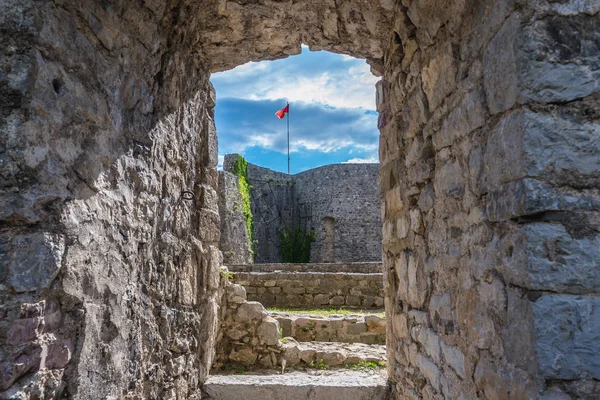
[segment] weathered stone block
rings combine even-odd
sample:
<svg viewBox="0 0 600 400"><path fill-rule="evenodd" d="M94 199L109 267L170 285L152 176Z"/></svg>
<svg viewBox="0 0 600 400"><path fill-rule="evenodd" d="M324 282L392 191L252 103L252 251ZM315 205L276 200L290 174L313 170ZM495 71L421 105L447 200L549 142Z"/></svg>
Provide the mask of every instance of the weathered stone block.
<svg viewBox="0 0 600 400"><path fill-rule="evenodd" d="M329 304L330 296L326 294L318 294L314 296L313 304L317 306L321 306Z"/></svg>
<svg viewBox="0 0 600 400"><path fill-rule="evenodd" d="M237 308L235 318L237 321L241 321L262 320L268 314L264 307L261 303L255 302L250 301L241 305Z"/></svg>
<svg viewBox="0 0 600 400"><path fill-rule="evenodd" d="M486 200L486 212L490 221L500 221L534 214L547 211L600 210L600 197L589 194L573 194L556 188L537 180L524 178L495 188L488 193Z"/></svg>
<svg viewBox="0 0 600 400"><path fill-rule="evenodd" d="M465 361L465 357L461 350L455 346L451 346L447 345L444 341L441 341L441 349L444 356L445 362L452 367L459 376L464 379L467 377L467 371Z"/></svg>
<svg viewBox="0 0 600 400"><path fill-rule="evenodd" d="M440 295L435 295L431 297L429 305L429 314L434 326L435 327L443 332L448 332L450 325L454 326L454 317L451 302L450 292L446 292Z"/></svg>
<svg viewBox="0 0 600 400"><path fill-rule="evenodd" d="M408 328L407 317L405 313L399 313L394 316L392 321L392 325L394 332L395 337L399 339L408 337Z"/></svg>
<svg viewBox="0 0 600 400"><path fill-rule="evenodd" d="M451 163L446 163L436 172L434 180L434 186L437 197L447 196L459 199L463 196L465 182L462 174L462 170L458 162L453 162Z"/></svg>
<svg viewBox="0 0 600 400"><path fill-rule="evenodd" d="M451 145L455 142L465 137L470 133L484 124L486 113L484 106L484 99L482 94L478 92L471 92L462 101L457 108L452 111L444 120L441 131L433 136L433 143L436 149L438 150Z"/></svg>
<svg viewBox="0 0 600 400"><path fill-rule="evenodd" d="M491 41L488 46L485 54L483 67L484 81L484 85L488 106L492 115L511 109L517 100L519 92L519 86L517 70L516 40L519 34L519 29L521 18L519 13L513 13L504 23L499 31Z"/></svg>
<svg viewBox="0 0 600 400"><path fill-rule="evenodd" d="M385 195L385 202L386 214L388 217L402 215L404 208L404 204L402 200L401 191L401 187L397 187L388 191Z"/></svg>
<svg viewBox="0 0 600 400"><path fill-rule="evenodd" d="M342 296L334 296L329 300L329 304L333 306L341 306L345 304L345 298Z"/></svg>
<svg viewBox="0 0 600 400"><path fill-rule="evenodd" d="M246 290L243 286L236 284L232 284L227 287L227 301L232 304L240 304L246 302Z"/></svg>
<svg viewBox="0 0 600 400"><path fill-rule="evenodd" d="M438 335L432 330L428 328L420 326L412 328L411 332L411 336L422 345L425 351L433 360L437 364L439 364L441 360L441 353L440 340Z"/></svg>
<svg viewBox="0 0 600 400"><path fill-rule="evenodd" d="M279 328L279 324L277 320L271 317L265 317L257 329L257 335L261 343L270 346L274 346L278 344L280 336Z"/></svg>
<svg viewBox="0 0 600 400"><path fill-rule="evenodd" d="M428 283L427 278L424 272L424 266L422 260L411 254L408 257L408 271L407 275L408 279L408 300L412 306L419 309L423 307L428 294Z"/></svg>
<svg viewBox="0 0 600 400"><path fill-rule="evenodd" d="M600 23L600 18L597 13L593 15L579 14L572 12L571 14L540 19L531 24L525 25L520 33L517 41L519 45L518 59L522 96L529 101L550 102L565 102L584 97L596 92L600 91L600 66L597 55L600 50L600 34L597 28Z"/></svg>
<svg viewBox="0 0 600 400"><path fill-rule="evenodd" d="M355 334L359 334L363 333L367 331L367 327L366 323L362 322L358 322L356 323L351 323L347 325L347 331L348 333L353 335Z"/></svg>
<svg viewBox="0 0 600 400"><path fill-rule="evenodd" d="M456 82L457 67L453 54L451 43L447 40L436 48L432 58L427 65L424 66L421 76L423 83L423 88L427 96L430 109L434 110L439 107L446 96L455 88Z"/></svg>
<svg viewBox="0 0 600 400"><path fill-rule="evenodd" d="M198 215L198 222L199 228L198 233L200 240L204 241L218 244L220 239L220 217L218 213L214 211L207 209L202 209L197 211Z"/></svg>
<svg viewBox="0 0 600 400"><path fill-rule="evenodd" d="M293 337L295 332L295 319L294 317L290 317L276 316L275 319L277 320L282 331L282 336L285 337Z"/></svg>
<svg viewBox="0 0 600 400"><path fill-rule="evenodd" d="M542 296L532 304L534 319L535 347L540 373L545 379L578 379L589 376L595 379L600 379L600 325L600 298L596 296L583 297L570 295L551 294Z"/></svg>
<svg viewBox="0 0 600 400"><path fill-rule="evenodd" d="M283 290L279 287L268 287L267 290L268 293L273 294L280 294L282 291Z"/></svg>
<svg viewBox="0 0 600 400"><path fill-rule="evenodd" d="M48 233L15 234L9 237L3 236L0 240L0 282L9 287L18 293L35 291L47 288L55 278L60 270L65 249L65 242L62 236Z"/></svg>
<svg viewBox="0 0 600 400"><path fill-rule="evenodd" d="M360 306L361 302L361 298L358 296L347 296L346 299L346 305L348 306L355 307Z"/></svg>
<svg viewBox="0 0 600 400"><path fill-rule="evenodd" d="M532 375L536 374L537 370L537 360L535 354L535 348L533 344L535 342L534 331L534 320L532 312L532 304L526 297L522 297L522 293L519 289L513 288L507 288L507 305L506 322L501 333L504 344L507 360Z"/></svg>
<svg viewBox="0 0 600 400"><path fill-rule="evenodd" d="M229 359L233 361L241 363L248 366L252 365L256 362L258 358L258 354L253 351L251 347L244 347L239 350L233 350L229 355Z"/></svg>
<svg viewBox="0 0 600 400"><path fill-rule="evenodd" d="M317 341L323 342L327 342L331 341L330 332L329 332L325 330L317 330L317 332L315 334L314 340Z"/></svg>
<svg viewBox="0 0 600 400"><path fill-rule="evenodd" d="M526 177L536 178L558 184L582 186L600 186L600 156L600 141L593 139L600 136L600 124L587 122L579 123L567 118L522 109L510 113L503 117L493 130L488 141L483 161L486 168L480 177L480 187L490 190L505 183Z"/></svg>
<svg viewBox="0 0 600 400"><path fill-rule="evenodd" d="M438 366L426 357L419 353L416 356L416 365L423 374L427 379L433 388L439 392L441 391L441 372Z"/></svg>
<svg viewBox="0 0 600 400"><path fill-rule="evenodd" d="M536 290L543 290L556 292L587 293L600 291L600 235L589 235L578 238L572 237L563 225L547 223L532 223L524 226L517 231L511 239L514 248L512 256L502 268L505 278L510 282L516 285Z"/></svg>

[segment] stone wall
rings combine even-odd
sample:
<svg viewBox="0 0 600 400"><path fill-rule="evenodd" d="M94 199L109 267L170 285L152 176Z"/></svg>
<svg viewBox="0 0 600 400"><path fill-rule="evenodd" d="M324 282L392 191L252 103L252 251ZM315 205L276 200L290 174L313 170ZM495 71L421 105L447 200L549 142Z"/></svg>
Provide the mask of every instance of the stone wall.
<svg viewBox="0 0 600 400"><path fill-rule="evenodd" d="M279 322L283 337L291 337L301 342L309 342L313 341L322 342L335 342L354 343L377 344L385 344L386 340L386 322L385 317L381 317L373 314L365 315L354 315L346 316L333 314L327 317L320 317L308 315L293 315L277 312L270 315Z"/></svg>
<svg viewBox="0 0 600 400"><path fill-rule="evenodd" d="M598 398L600 370L599 246L600 98L600 33L600 3L528 1L434 1L403 1L398 8L385 60L384 78L378 85L381 172L380 184L384 207L384 270L387 299L389 370L397 398L486 398L490 399L543 398Z"/></svg>
<svg viewBox="0 0 600 400"><path fill-rule="evenodd" d="M297 212L302 224L316 231L316 239L311 248L311 262L381 261L381 203L378 193L378 178L379 164L336 164L317 168L294 175Z"/></svg>
<svg viewBox="0 0 600 400"><path fill-rule="evenodd" d="M223 255L223 263L227 265L234 264L253 264L253 257L249 235L246 220L243 214L243 206L242 197L239 188L239 184L238 177L226 171L219 171L219 186L218 190L219 200L220 229L221 233L219 247Z"/></svg>
<svg viewBox="0 0 600 400"><path fill-rule="evenodd" d="M282 344L278 321L269 316L263 305L257 302L247 301L245 289L241 286L227 281L224 299L224 306L221 311L221 324L217 341L217 357L212 368L219 369L225 369L229 365L240 365L246 367L274 368L281 362Z"/></svg>
<svg viewBox="0 0 600 400"><path fill-rule="evenodd" d="M256 263L281 262L279 250L279 232L285 227L299 227L307 232L314 230L317 239L312 245L310 261L315 263L365 261L379 261L381 257L381 205L377 187L379 164L340 164L324 166L297 174L291 176L248 163L248 176L251 188L251 205L254 218L254 230L256 245ZM225 155L224 170L229 170L238 155Z"/></svg>
<svg viewBox="0 0 600 400"><path fill-rule="evenodd" d="M200 386L213 359L219 304L219 219L217 206L216 135L213 120L215 94L208 80L208 71L191 52L195 21L178 22L199 11L194 5L182 10L173 2L87 1L48 1L10 0L0 2L0 209L0 398L147 399L199 398Z"/></svg>
<svg viewBox="0 0 600 400"><path fill-rule="evenodd" d="M384 307L382 273L313 272L278 272L235 272L235 282L245 287L249 300L258 301L265 306L290 307L336 307L377 308Z"/></svg>

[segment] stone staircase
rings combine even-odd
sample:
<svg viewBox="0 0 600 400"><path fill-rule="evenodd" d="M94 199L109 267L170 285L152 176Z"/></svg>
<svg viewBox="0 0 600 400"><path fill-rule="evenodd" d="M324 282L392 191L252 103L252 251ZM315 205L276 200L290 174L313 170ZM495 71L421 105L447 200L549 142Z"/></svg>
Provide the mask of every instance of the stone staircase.
<svg viewBox="0 0 600 400"><path fill-rule="evenodd" d="M294 314L269 312L259 303L246 300L246 292L242 285L230 284L226 291L227 306L225 319L222 325L223 337L217 351L220 357L214 364L215 370L203 386L203 399L222 400L338 400L387 400L387 385L385 334L385 318L370 314L320 316L305 314Z"/></svg>
<svg viewBox="0 0 600 400"><path fill-rule="evenodd" d="M237 374L229 372L210 376L204 386L206 399L219 400L387 400L387 372L385 368L359 367L363 365L386 362L386 350L384 345L372 345L360 343L326 342L299 342L290 337L286 337L282 349L287 369L283 372L274 369L253 371L238 370Z"/></svg>
<svg viewBox="0 0 600 400"><path fill-rule="evenodd" d="M237 371L239 374L227 373L210 376L204 387L206 399L215 400L337 400L388 400L387 373L385 368L363 368L359 366L376 363L383 365L386 360L386 350L384 345L340 342L299 341L289 336L283 339L282 354L286 361L287 370L283 373L279 370ZM359 321L367 316L358 316ZM305 315L297 318L307 318ZM276 313L270 314L279 317Z"/></svg>

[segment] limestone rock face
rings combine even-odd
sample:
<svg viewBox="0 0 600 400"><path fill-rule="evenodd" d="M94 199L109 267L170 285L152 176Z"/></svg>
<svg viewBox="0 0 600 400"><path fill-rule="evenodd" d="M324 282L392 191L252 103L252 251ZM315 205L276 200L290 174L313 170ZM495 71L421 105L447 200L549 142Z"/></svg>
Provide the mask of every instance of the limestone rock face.
<svg viewBox="0 0 600 400"><path fill-rule="evenodd" d="M9 1L0 3L0 247L0 398L149 398L167 398L173 390L181 398L197 398L213 356L219 304L219 218L217 206L216 135L213 119L214 93L200 59L186 56L191 40L178 23L173 1L134 3L126 1Z"/></svg>

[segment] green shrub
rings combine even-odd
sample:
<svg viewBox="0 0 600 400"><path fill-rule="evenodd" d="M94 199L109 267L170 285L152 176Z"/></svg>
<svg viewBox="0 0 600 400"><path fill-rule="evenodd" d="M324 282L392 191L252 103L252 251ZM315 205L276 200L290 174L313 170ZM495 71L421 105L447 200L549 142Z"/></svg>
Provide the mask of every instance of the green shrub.
<svg viewBox="0 0 600 400"><path fill-rule="evenodd" d="M312 243L316 241L316 233L312 229L308 232L305 231L299 228L292 229L285 227L279 231L280 252L281 258L283 263L309 263Z"/></svg>
<svg viewBox="0 0 600 400"><path fill-rule="evenodd" d="M238 155L237 159L233 164L232 173L238 177L239 186L242 199L243 208L242 212L245 219L249 238L250 238L251 248L254 258L255 256L254 225L253 217L251 209L250 196L250 187L248 177L247 167L248 163L242 156Z"/></svg>

